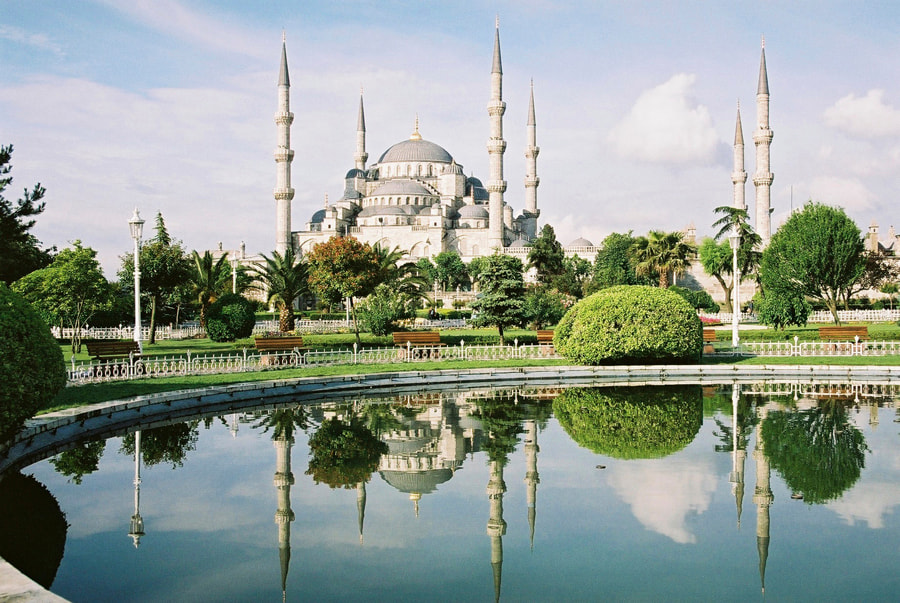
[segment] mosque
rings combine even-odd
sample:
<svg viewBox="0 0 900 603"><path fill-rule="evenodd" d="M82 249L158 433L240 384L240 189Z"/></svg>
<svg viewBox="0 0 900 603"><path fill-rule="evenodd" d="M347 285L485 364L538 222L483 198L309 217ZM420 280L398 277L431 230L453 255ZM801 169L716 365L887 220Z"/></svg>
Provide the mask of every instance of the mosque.
<svg viewBox="0 0 900 603"><path fill-rule="evenodd" d="M465 261L508 248L522 248L537 235L538 192L536 128L533 87L529 100L526 149L525 207L517 217L505 199L504 158L507 144L503 137L503 118L506 108L502 95L502 70L498 21L495 31L489 104L487 108L490 124L487 147L490 163L490 174L486 183L473 175L466 176L463 165L441 146L421 137L417 119L412 135L386 149L373 164L367 164L366 129L363 100L361 95L357 121L357 142L353 168L346 173L343 196L338 200L315 212L300 231L291 231L291 202L295 193L291 183L291 164L294 153L290 146L290 131L293 115L290 110L290 84L286 47L283 41L278 87L279 107L275 117L278 133L278 145L276 149L277 181L274 193L276 204L276 250L282 253L289 247L303 254L335 235L352 237L383 248L407 250L407 259L431 257L443 251L456 251Z"/></svg>

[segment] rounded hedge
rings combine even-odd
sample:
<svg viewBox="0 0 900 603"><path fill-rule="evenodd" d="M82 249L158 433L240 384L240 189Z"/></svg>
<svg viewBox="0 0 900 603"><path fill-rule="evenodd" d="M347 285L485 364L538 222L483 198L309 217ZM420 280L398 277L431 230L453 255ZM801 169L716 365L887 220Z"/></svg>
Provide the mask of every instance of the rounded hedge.
<svg viewBox="0 0 900 603"><path fill-rule="evenodd" d="M602 290L578 302L564 315L554 332L554 345L558 353L573 361L584 364L641 363L664 361L670 363L698 362L702 351L702 324L695 310L680 296L665 289L643 286L618 286Z"/></svg>
<svg viewBox="0 0 900 603"><path fill-rule="evenodd" d="M50 402L66 382L66 372L62 351L45 323L26 300L0 281L0 375L0 443L9 439L23 427L25 421Z"/></svg>
<svg viewBox="0 0 900 603"><path fill-rule="evenodd" d="M228 341L248 337L252 334L256 322L255 313L255 306L253 302L237 294L227 294L220 297L210 306L207 316L207 333L210 339L217 342Z"/></svg>
<svg viewBox="0 0 900 603"><path fill-rule="evenodd" d="M568 389L553 401L553 412L559 423L576 443L596 453L620 459L638 459L661 458L682 449L692 442L701 427L703 418L702 391L699 385L685 386L651 386L608 388L580 388Z"/></svg>

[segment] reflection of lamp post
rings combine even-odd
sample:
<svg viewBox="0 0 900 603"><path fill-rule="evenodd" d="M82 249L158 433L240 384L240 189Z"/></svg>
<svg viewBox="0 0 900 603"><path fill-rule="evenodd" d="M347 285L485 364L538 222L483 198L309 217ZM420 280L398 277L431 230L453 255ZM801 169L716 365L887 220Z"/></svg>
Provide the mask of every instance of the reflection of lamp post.
<svg viewBox="0 0 900 603"><path fill-rule="evenodd" d="M141 537L145 535L143 521L139 511L140 497L140 488L141 480L140 476L141 434L141 430L135 431L135 467L134 490L134 513L131 518L131 527L128 535L132 537L135 548L139 546Z"/></svg>
<svg viewBox="0 0 900 603"><path fill-rule="evenodd" d="M134 244L134 284L135 316L134 339L140 347L141 341L140 289L139 252L144 221L140 216L137 208L135 208L133 217L129 221L129 225Z"/></svg>
<svg viewBox="0 0 900 603"><path fill-rule="evenodd" d="M738 265L738 252L741 242L741 236L736 228L733 228L729 238L730 243L733 254L733 287L732 330L732 347L736 349L739 345L739 339L738 328L740 313L740 293L739 291L740 277Z"/></svg>

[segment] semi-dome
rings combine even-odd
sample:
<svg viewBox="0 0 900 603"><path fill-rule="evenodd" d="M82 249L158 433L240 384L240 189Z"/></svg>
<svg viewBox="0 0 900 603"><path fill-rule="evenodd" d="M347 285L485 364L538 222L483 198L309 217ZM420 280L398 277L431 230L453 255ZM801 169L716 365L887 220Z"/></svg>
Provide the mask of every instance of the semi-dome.
<svg viewBox="0 0 900 603"><path fill-rule="evenodd" d="M477 205L466 205L458 209L459 217L462 219L470 218L485 219L489 218L489 213L483 206Z"/></svg>
<svg viewBox="0 0 900 603"><path fill-rule="evenodd" d="M359 169L355 168L348 171L344 179L359 178L366 178L366 172Z"/></svg>
<svg viewBox="0 0 900 603"><path fill-rule="evenodd" d="M406 216L407 214L400 206L388 205L380 205L376 206L370 206L363 209L357 216L361 217L396 215Z"/></svg>
<svg viewBox="0 0 900 603"><path fill-rule="evenodd" d="M566 248L583 247L594 247L594 244L588 240L582 237L579 237L571 242Z"/></svg>
<svg viewBox="0 0 900 603"><path fill-rule="evenodd" d="M313 214L310 222L314 224L319 224L323 222L326 214L326 209L320 209Z"/></svg>
<svg viewBox="0 0 900 603"><path fill-rule="evenodd" d="M489 193L485 188L477 186L473 188L473 196L474 200L479 201L485 201L489 200Z"/></svg>
<svg viewBox="0 0 900 603"><path fill-rule="evenodd" d="M383 480L399 491L405 493L427 494L435 491L439 485L448 481L454 476L450 468L441 468L422 471L407 471L383 470L379 472Z"/></svg>
<svg viewBox="0 0 900 603"><path fill-rule="evenodd" d="M526 247L530 245L530 242L520 238L510 243L509 247Z"/></svg>
<svg viewBox="0 0 900 603"><path fill-rule="evenodd" d="M434 196L434 193L428 190L425 186L418 182L412 180L400 179L385 181L373 191L370 196L405 195L430 196Z"/></svg>
<svg viewBox="0 0 900 603"><path fill-rule="evenodd" d="M483 184L481 180L474 176L471 176L467 178L467 183L472 186L477 187L482 187L483 189Z"/></svg>
<svg viewBox="0 0 900 603"><path fill-rule="evenodd" d="M408 139L393 145L384 152L379 159L377 163L406 162L424 162L451 163L453 160L452 156L442 147L432 142L422 139Z"/></svg>

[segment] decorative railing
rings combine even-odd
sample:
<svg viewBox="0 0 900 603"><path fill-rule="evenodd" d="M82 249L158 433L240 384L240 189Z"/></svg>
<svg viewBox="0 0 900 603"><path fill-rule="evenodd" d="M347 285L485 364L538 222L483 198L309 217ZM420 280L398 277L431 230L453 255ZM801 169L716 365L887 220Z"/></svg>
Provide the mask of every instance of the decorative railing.
<svg viewBox="0 0 900 603"><path fill-rule="evenodd" d="M888 322L900 320L900 308L896 309L872 310L838 310L838 316L842 322ZM808 323L834 323L834 318L830 311L817 311L812 313L808 319ZM701 312L701 317L718 320L725 324L730 324L732 319L732 313L728 312L711 313ZM758 321L755 314L745 312L740 315L740 323L754 323Z"/></svg>
<svg viewBox="0 0 900 603"><path fill-rule="evenodd" d="M793 341L771 342L741 342L737 348L732 347L730 342L718 342L713 345L713 351L706 350L703 355L732 356L793 357L843 357L852 356L871 357L893 355L900 355L900 341L877 341L856 339L852 341L810 341L800 342L797 336Z"/></svg>

